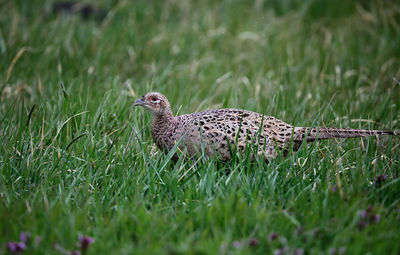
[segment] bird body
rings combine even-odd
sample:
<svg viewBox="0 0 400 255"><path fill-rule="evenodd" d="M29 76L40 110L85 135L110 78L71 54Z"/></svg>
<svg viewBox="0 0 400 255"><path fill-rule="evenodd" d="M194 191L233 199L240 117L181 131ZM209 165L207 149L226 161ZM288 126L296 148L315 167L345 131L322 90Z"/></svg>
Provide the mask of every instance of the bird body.
<svg viewBox="0 0 400 255"><path fill-rule="evenodd" d="M179 148L190 156L194 156L200 151L204 151L207 156L217 155L223 161L230 161L233 153L237 152L243 155L249 149L251 158L262 157L267 161L277 157L279 150L286 154L291 148L296 152L304 139L308 142L319 139L342 138L382 135L398 135L398 133L391 131L352 129L295 127L271 116L265 116L255 112L238 109L217 109L177 116L173 116L170 105L166 97L156 92L149 92L140 99L136 101L134 105L142 106L152 114L151 132L154 141L160 149L167 153L181 140ZM177 161L177 154L172 158Z"/></svg>

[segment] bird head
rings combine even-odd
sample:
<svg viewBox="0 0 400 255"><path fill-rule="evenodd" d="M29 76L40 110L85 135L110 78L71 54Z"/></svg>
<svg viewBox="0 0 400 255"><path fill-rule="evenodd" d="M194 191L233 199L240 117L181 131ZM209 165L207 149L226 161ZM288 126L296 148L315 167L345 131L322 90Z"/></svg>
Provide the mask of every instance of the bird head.
<svg viewBox="0 0 400 255"><path fill-rule="evenodd" d="M150 92L146 94L141 98L136 101L135 100L134 106L141 106L143 107L153 115L159 115L172 114L170 105L166 97L160 93L156 92Z"/></svg>

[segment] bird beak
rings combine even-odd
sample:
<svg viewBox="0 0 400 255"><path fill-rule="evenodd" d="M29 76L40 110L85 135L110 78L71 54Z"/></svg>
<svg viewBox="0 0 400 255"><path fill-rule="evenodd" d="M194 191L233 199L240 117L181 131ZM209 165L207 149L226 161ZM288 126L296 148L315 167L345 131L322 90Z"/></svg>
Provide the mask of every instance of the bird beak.
<svg viewBox="0 0 400 255"><path fill-rule="evenodd" d="M141 98L136 101L135 102L133 106L141 106L145 105L145 101L144 103L143 98Z"/></svg>

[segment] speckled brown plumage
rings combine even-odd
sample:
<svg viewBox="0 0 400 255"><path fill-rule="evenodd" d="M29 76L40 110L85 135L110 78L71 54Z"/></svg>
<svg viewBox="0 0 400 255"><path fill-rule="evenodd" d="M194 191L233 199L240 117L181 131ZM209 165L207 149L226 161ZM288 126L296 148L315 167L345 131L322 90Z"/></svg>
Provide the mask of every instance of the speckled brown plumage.
<svg viewBox="0 0 400 255"><path fill-rule="evenodd" d="M294 127L276 118L245 110L235 109L218 109L177 116L173 116L170 105L166 97L156 92L150 92L135 102L134 106L142 106L152 114L151 132L154 141L158 147L167 154L182 137L180 149L186 152L189 156L193 156L200 151L204 151L209 156L218 155L221 160L228 161L232 158L232 153L236 151L243 154L248 150L251 157L263 157L266 161L275 158L280 150L286 153L291 147L296 152L305 138L307 142L318 139L341 138L381 135L398 135L398 133L390 131L351 129L327 128L316 128ZM176 154L173 159L177 159Z"/></svg>

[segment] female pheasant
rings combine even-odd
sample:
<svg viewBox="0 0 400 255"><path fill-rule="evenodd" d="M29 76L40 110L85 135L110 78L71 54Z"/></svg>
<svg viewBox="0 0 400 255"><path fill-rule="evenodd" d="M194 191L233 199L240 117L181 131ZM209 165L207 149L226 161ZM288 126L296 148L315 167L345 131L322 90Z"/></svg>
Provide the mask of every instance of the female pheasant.
<svg viewBox="0 0 400 255"><path fill-rule="evenodd" d="M353 129L294 127L276 118L245 110L237 109L217 109L177 116L173 116L169 102L165 96L157 92L149 92L134 103L134 106L142 106L152 114L151 132L154 141L158 147L167 154L181 138L182 140L178 147L190 157L203 150L208 156L217 155L223 161L230 161L234 152L245 153L250 148L251 158L262 157L267 161L276 157L279 151L286 153L292 148L295 152L304 140L308 142L320 139L357 137L381 135L398 135L399 133L392 131ZM177 155L173 155L173 160L177 161Z"/></svg>

